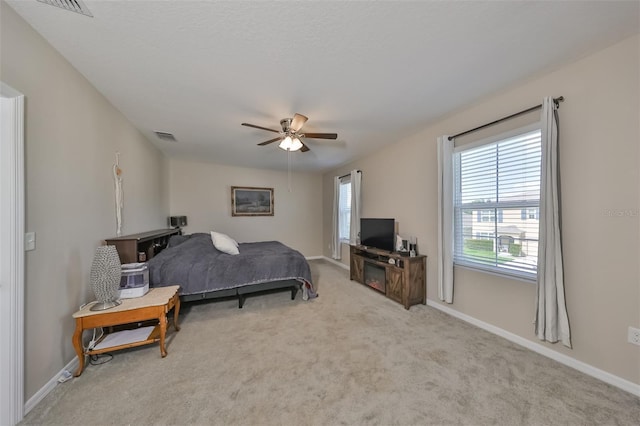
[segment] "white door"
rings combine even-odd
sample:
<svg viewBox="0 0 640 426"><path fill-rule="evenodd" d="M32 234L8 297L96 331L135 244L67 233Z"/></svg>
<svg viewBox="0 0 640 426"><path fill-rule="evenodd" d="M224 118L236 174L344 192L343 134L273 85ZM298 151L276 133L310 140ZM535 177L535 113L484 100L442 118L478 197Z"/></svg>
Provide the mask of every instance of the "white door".
<svg viewBox="0 0 640 426"><path fill-rule="evenodd" d="M24 407L24 348L24 215L24 163L23 144L24 124L24 107L23 96L8 86L0 82L0 343L0 409L0 425L13 425L22 420Z"/></svg>

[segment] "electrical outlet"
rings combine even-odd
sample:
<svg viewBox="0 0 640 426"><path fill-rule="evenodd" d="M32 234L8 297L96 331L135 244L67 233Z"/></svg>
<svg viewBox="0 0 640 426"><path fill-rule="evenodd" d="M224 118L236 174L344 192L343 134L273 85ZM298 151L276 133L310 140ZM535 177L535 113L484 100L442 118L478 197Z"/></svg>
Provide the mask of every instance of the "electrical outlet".
<svg viewBox="0 0 640 426"><path fill-rule="evenodd" d="M640 329L632 327L628 327L628 342L640 346Z"/></svg>

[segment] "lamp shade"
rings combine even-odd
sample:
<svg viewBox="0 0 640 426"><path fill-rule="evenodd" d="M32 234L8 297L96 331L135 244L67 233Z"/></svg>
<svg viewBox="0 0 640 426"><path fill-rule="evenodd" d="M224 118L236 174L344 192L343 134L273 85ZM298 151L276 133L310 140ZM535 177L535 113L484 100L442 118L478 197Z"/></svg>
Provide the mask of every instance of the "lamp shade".
<svg viewBox="0 0 640 426"><path fill-rule="evenodd" d="M295 137L292 141L291 146L289 150L291 151L295 151L299 150L303 146L299 138Z"/></svg>
<svg viewBox="0 0 640 426"><path fill-rule="evenodd" d="M296 151L300 149L303 145L299 139L298 137L294 136L293 138L290 136L286 136L279 145L280 148L287 151Z"/></svg>
<svg viewBox="0 0 640 426"><path fill-rule="evenodd" d="M90 284L94 292L97 302L89 309L93 311L98 311L108 309L117 306L121 303L118 299L121 276L121 265L119 256L115 246L111 245L97 247L92 264L90 274Z"/></svg>
<svg viewBox="0 0 640 426"><path fill-rule="evenodd" d="M284 150L290 150L292 142L292 140L290 136L286 136L279 145L280 148Z"/></svg>

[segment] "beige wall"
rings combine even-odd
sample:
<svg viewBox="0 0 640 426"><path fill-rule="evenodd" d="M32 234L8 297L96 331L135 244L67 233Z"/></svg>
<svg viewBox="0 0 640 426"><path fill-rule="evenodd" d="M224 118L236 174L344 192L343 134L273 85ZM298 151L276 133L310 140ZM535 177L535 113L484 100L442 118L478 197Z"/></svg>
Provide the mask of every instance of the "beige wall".
<svg viewBox="0 0 640 426"><path fill-rule="evenodd" d="M322 178L320 174L292 173L292 192L288 190L288 172L245 168L171 159L170 164L170 210L172 215L186 215L188 219L187 233L216 231L225 233L240 242L277 240L299 251L306 256L322 256L322 218ZM274 188L274 216L231 217L231 186L267 187ZM283 151L283 161L286 161L286 155Z"/></svg>
<svg viewBox="0 0 640 426"><path fill-rule="evenodd" d="M123 171L124 189L123 234L165 227L168 205L163 173L164 156L156 149L80 74L9 7L2 1L0 79L25 95L26 219L26 230L36 232L36 251L26 252L25 323L25 402L39 390L75 356L71 341L75 323L71 316L81 304L94 299L88 281L89 271L94 251L104 238L115 236L115 215L112 170L116 150L121 153L120 164Z"/></svg>
<svg viewBox="0 0 640 426"><path fill-rule="evenodd" d="M564 96L566 100L560 107L561 133L560 137L565 274L566 295L574 348L570 350L559 345L545 344L552 349L635 383L640 383L640 348L627 343L627 326L640 327L639 216L640 112L639 103L639 36L635 36L598 53L494 96L447 117L412 137L401 141L365 159L347 165L324 175L323 251L329 257L332 177L356 168L363 170L363 217L395 217L399 224L399 232L417 235L420 253L428 255L428 299L437 301L437 179L436 138L440 135L457 133L539 103L545 95ZM454 309L536 342L533 329L535 285L463 269L456 267Z"/></svg>

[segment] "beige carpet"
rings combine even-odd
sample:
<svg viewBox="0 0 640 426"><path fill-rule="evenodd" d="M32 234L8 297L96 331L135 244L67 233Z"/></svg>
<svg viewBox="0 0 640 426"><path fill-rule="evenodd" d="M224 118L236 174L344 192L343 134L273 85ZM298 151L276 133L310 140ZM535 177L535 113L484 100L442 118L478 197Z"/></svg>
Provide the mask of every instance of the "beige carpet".
<svg viewBox="0 0 640 426"><path fill-rule="evenodd" d="M640 424L640 399L424 305L414 306L410 311L369 289L348 279L348 272L322 260L310 262L320 297L312 301L292 300L287 292L248 298L243 309L239 310L235 301L186 304L180 316L182 331L170 333L167 358L161 359L157 345L117 352L111 362L100 366L88 366L82 376L60 385L26 416L22 424L100 425L104 424L141 425L153 424L290 425L355 425L359 424L396 425L487 425L539 425Z"/></svg>

